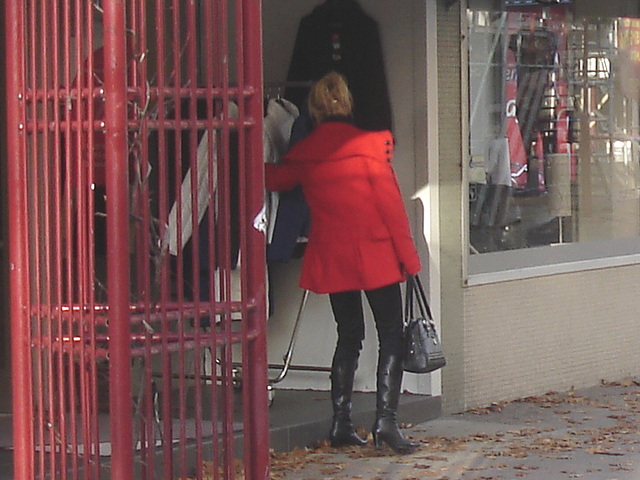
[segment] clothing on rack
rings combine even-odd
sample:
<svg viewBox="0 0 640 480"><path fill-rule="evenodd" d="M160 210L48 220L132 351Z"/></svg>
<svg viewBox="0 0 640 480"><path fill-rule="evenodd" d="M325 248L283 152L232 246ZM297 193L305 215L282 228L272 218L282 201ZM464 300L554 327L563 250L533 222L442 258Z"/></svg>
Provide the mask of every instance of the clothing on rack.
<svg viewBox="0 0 640 480"><path fill-rule="evenodd" d="M337 1L327 0L301 19L299 25L287 78L287 82L316 81L331 71L336 71L346 76L354 101L354 124L364 130L392 130L392 115L384 64L382 48L377 22L366 13L355 0L345 0ZM308 88L286 88L285 97L300 107L306 103Z"/></svg>
<svg viewBox="0 0 640 480"><path fill-rule="evenodd" d="M277 212L273 222L273 235L267 249L267 261L287 262L297 256L298 247L306 242L310 227L310 213L300 185L291 190L280 192ZM312 123L311 118L307 110L303 109L292 125L289 148L307 136L312 131Z"/></svg>
<svg viewBox="0 0 640 480"><path fill-rule="evenodd" d="M267 163L279 164L281 157L285 154L289 147L289 142L292 126L299 114L298 108L291 102L282 98L270 99L267 104L266 113L264 120L263 144L264 154L264 162ZM267 206L267 244L271 244L273 237L280 198L278 193L273 192L267 192L266 202Z"/></svg>
<svg viewBox="0 0 640 480"><path fill-rule="evenodd" d="M172 255L178 255L178 241L180 241L180 249L184 248L193 233L193 224L192 187L191 168L189 168L181 185L180 217L181 231L178 233L178 201L174 202L170 211L167 228L165 232L164 243ZM200 224L208 206L211 195L208 184L209 172L209 149L212 149L214 168L217 163L217 151L214 137L210 147L208 132L205 132L198 145L197 152L197 184L196 223ZM212 173L213 179L213 184L217 185L217 167L213 169Z"/></svg>
<svg viewBox="0 0 640 480"><path fill-rule="evenodd" d="M178 233L177 215L179 210L177 200L173 204L169 216L167 228L165 232L164 243L172 255L178 255L178 237L180 237L180 248L184 248L187 242L191 238L193 231L193 215L194 207L192 201L192 180L191 167L189 167L184 176L181 186L180 203L181 217L180 222L182 230ZM209 157L212 156L213 171L211 173L213 180L213 189L217 184L217 150L215 136L210 141L208 132L204 132L198 144L197 150L196 173L197 202L195 206L197 225L201 223L206 212L213 192L209 189ZM228 106L230 118L237 118L238 106L232 103Z"/></svg>
<svg viewBox="0 0 640 480"><path fill-rule="evenodd" d="M508 140L506 137L500 137L490 140L487 149L485 164L485 170L490 184L512 187L510 158Z"/></svg>
<svg viewBox="0 0 640 480"><path fill-rule="evenodd" d="M299 115L299 110L297 106L290 101L283 98L277 98L268 100L264 121L264 133L263 137L264 145L264 159L265 163L280 163L281 157L285 154L289 147L289 141L293 124L295 120Z"/></svg>
<svg viewBox="0 0 640 480"><path fill-rule="evenodd" d="M552 73L555 67L557 52L557 39L555 34L543 27L524 28L510 37L509 44L509 49L513 51L516 59L518 85L517 83L516 109L518 122L526 155L530 152L531 146L541 130L540 114L547 91L552 84ZM537 159L530 156L528 160L528 188L538 189L538 172Z"/></svg>
<svg viewBox="0 0 640 480"><path fill-rule="evenodd" d="M298 106L283 98L272 98L267 100L263 125L263 142L264 162L270 164L279 164L282 157L288 149L292 127L299 114ZM267 250L267 260L274 234L280 199L280 193L265 191L266 228ZM267 267L267 298L268 316L272 316L274 309L274 302L272 297L271 278L271 272Z"/></svg>
<svg viewBox="0 0 640 480"><path fill-rule="evenodd" d="M170 208L165 230L161 238L161 248L172 255L170 262L173 269L181 269L184 294L186 299L195 299L197 289L199 300L208 301L212 280L215 298L220 299L224 292L219 292L219 282L213 281L223 258L228 260L231 269L236 269L240 261L239 163L238 132L233 128L228 131L228 165L227 212L224 217L218 216L219 195L223 192L218 189L222 130L216 129L209 131L200 128L197 132L196 152L193 152L193 129L168 129L165 134L164 151L168 154L165 185L168 196L166 200ZM192 106L191 99L183 99L177 106L167 105L167 119L190 118ZM203 98L196 101L196 118L203 120L209 118L208 101ZM239 272L232 272L232 298L239 298ZM150 150L160 151L158 133L154 132L150 138ZM239 110L236 104L228 103L228 118L236 118ZM214 119L221 120L222 105L214 102ZM192 180L192 160L195 155L196 179ZM209 325L211 319L201 318L200 323L203 327ZM211 271L210 252L214 255L215 263ZM194 242L194 229L197 229L197 246ZM196 264L193 257L196 246L198 252ZM192 199L192 192L196 194L195 203ZM156 174L153 181L159 181ZM158 184L155 188L164 188ZM213 205L213 210L209 209L209 205ZM209 183L210 175L213 181Z"/></svg>

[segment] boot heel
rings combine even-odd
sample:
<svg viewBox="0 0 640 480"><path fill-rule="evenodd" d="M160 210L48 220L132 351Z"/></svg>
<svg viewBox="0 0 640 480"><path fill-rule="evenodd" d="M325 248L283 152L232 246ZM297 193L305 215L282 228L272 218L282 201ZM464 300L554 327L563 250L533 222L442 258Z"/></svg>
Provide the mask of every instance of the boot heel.
<svg viewBox="0 0 640 480"><path fill-rule="evenodd" d="M402 368L401 353L391 354L385 354L381 353L378 361L376 407L376 414L377 418L372 429L375 444L377 449L384 441L394 452L402 454L410 453L418 449L419 443L408 441L402 434L397 423L397 413L403 372Z"/></svg>
<svg viewBox="0 0 640 480"><path fill-rule="evenodd" d="M381 419L372 431L375 449L381 449L383 443L387 444L393 451L399 454L406 454L411 453L418 449L421 443L407 440L399 429L395 420Z"/></svg>

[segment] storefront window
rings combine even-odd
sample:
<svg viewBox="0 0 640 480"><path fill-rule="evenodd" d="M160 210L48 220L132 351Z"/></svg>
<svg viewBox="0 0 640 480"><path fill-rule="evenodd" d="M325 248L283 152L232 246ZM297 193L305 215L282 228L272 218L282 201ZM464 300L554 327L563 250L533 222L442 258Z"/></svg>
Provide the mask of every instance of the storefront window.
<svg viewBox="0 0 640 480"><path fill-rule="evenodd" d="M507 0L498 10L484 7L495 2L470 1L467 16L468 33L469 157L467 175L469 190L468 230L471 258L490 253L519 250L522 257L532 248L572 245L574 250L605 242L620 253L623 245L638 247L640 236L640 150L638 142L640 138L640 19L631 17L581 16L570 2L540 2Z"/></svg>

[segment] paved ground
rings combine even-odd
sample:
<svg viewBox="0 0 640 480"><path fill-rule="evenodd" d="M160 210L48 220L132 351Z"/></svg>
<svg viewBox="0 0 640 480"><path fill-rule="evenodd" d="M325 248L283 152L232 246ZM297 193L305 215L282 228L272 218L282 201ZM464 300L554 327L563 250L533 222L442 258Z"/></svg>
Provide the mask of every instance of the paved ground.
<svg viewBox="0 0 640 480"><path fill-rule="evenodd" d="M574 479L597 480L640 480L640 380L629 379L624 381L605 383L593 388L562 393L555 392L457 415L446 416L414 426L408 425L404 433L423 444L418 451L408 456L395 455L388 449L377 451L370 444L363 448L330 449L325 443L313 449L299 449L283 454L272 454L272 479L277 480L323 480L327 479L396 480L434 479L439 480L553 480Z"/></svg>

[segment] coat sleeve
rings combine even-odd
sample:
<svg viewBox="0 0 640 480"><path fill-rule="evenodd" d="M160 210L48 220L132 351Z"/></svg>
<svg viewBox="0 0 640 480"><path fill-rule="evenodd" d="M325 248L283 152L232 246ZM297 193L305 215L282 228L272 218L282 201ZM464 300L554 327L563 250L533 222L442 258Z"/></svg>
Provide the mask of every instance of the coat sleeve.
<svg viewBox="0 0 640 480"><path fill-rule="evenodd" d="M421 270L421 263L412 237L409 223L398 183L390 161L379 159L370 159L367 163L369 178L373 189L373 193L377 209L390 232L397 256L404 272L410 275L416 275Z"/></svg>
<svg viewBox="0 0 640 480"><path fill-rule="evenodd" d="M285 161L280 165L270 164L268 163L264 165L265 169L265 185L268 190L276 192L281 191L288 191L300 184L295 168L290 164Z"/></svg>

